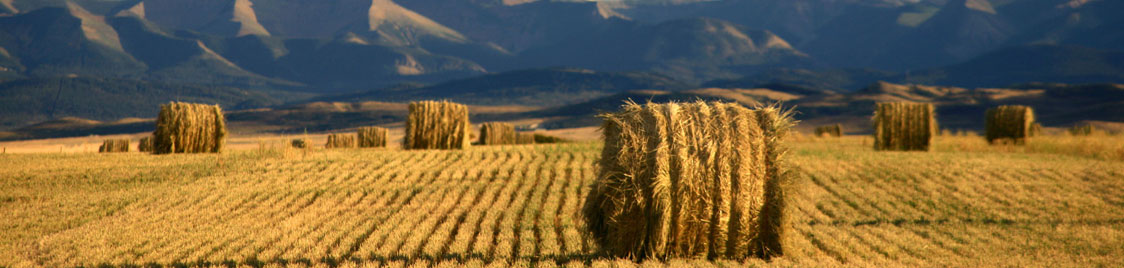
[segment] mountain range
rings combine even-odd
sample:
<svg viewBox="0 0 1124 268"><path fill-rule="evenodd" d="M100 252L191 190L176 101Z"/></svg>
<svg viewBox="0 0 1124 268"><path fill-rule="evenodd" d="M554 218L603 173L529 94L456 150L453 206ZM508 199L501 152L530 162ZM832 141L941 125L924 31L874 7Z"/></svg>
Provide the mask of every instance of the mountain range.
<svg viewBox="0 0 1124 268"><path fill-rule="evenodd" d="M400 101L441 98L490 105L566 106L634 90L678 91L701 88L780 88L810 92L850 93L880 81L972 88L994 88L1034 82L1083 84L1124 82L1124 4L1117 0L633 0L612 1L486 0L0 0L0 102L21 105L1 113L0 128L9 129L68 115L107 121L113 117L150 116L151 109L129 110L112 106L124 102L136 107L178 99L210 101L245 109L306 101ZM67 105L67 97L89 101Z"/></svg>

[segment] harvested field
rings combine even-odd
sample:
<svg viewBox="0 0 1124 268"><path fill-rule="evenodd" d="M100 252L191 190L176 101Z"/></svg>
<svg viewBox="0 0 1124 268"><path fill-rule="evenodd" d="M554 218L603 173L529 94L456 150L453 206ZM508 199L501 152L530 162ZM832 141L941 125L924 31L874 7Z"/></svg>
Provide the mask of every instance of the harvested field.
<svg viewBox="0 0 1124 268"><path fill-rule="evenodd" d="M603 146L598 142L522 146L478 147L455 151L345 150L290 150L286 139L274 150L239 149L216 154L180 154L174 155L70 153L5 154L0 161L0 218L0 267L107 267L224 265L309 267L318 266L508 266L631 267L639 264L596 254L596 244L583 236L584 223L578 215L596 174L594 164ZM861 266L953 266L1090 267L1119 266L1124 249L1124 155L1086 155L1078 152L1030 151L1082 145L1103 150L1124 149L1124 137L1041 137L1026 146L989 146L980 136L935 138L930 153L874 152L869 135L792 141L789 157L798 175L789 206L792 222L786 254L769 262L683 259L644 262L643 266L768 266L787 267Z"/></svg>

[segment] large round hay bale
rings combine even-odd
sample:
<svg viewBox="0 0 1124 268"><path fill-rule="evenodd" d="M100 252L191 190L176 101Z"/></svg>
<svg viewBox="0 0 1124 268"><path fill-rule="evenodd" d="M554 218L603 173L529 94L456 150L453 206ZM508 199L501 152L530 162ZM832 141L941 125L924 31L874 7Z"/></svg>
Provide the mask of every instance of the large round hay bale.
<svg viewBox="0 0 1124 268"><path fill-rule="evenodd" d="M512 124L499 122L489 122L481 124L480 133L479 145L495 145L516 144L516 133L515 128Z"/></svg>
<svg viewBox="0 0 1124 268"><path fill-rule="evenodd" d="M367 148L386 147L389 131L387 128L377 127L361 127L357 129L358 145L361 148Z"/></svg>
<svg viewBox="0 0 1124 268"><path fill-rule="evenodd" d="M403 145L403 149L464 149L469 147L471 142L470 137L471 127L467 106L447 101L421 101L409 103L409 113L406 123L405 134Z"/></svg>
<svg viewBox="0 0 1124 268"><path fill-rule="evenodd" d="M156 122L156 129L153 134L153 153L159 154L182 153L216 153L221 152L227 134L224 116L220 107L216 105L197 104L178 102L172 102L167 104L161 105L161 109Z"/></svg>
<svg viewBox="0 0 1124 268"><path fill-rule="evenodd" d="M872 119L875 127L874 138L874 150L923 151L928 151L932 137L936 135L938 128L933 105L928 103L877 103L875 113Z"/></svg>
<svg viewBox="0 0 1124 268"><path fill-rule="evenodd" d="M1020 105L1006 105L990 109L986 113L986 117L985 136L989 144L995 144L996 142L1018 144L1025 144L1027 138L1034 136L1035 128L1035 117L1032 108Z"/></svg>
<svg viewBox="0 0 1124 268"><path fill-rule="evenodd" d="M153 141L154 139L150 136L146 137L144 137L139 140L138 145L138 151L141 152L145 152L149 153L153 152L154 148Z"/></svg>
<svg viewBox="0 0 1124 268"><path fill-rule="evenodd" d="M782 157L785 151L780 142L792 124L789 116L774 108L748 109L737 104L696 102L685 104L625 104L619 112L602 115L604 145L599 166L599 173L583 209L584 218L597 243L610 255L635 259L693 257L740 259L751 256L768 257L784 254L781 239L784 228L783 181L787 179Z"/></svg>
<svg viewBox="0 0 1124 268"><path fill-rule="evenodd" d="M332 149L333 148L352 148L356 147L356 143L355 136L347 134L329 134L324 148Z"/></svg>
<svg viewBox="0 0 1124 268"><path fill-rule="evenodd" d="M99 148L99 153L129 152L130 146L130 139L106 139L103 143Z"/></svg>
<svg viewBox="0 0 1124 268"><path fill-rule="evenodd" d="M833 124L835 125L820 126L815 129L815 135L818 137L841 137L843 133L841 124Z"/></svg>

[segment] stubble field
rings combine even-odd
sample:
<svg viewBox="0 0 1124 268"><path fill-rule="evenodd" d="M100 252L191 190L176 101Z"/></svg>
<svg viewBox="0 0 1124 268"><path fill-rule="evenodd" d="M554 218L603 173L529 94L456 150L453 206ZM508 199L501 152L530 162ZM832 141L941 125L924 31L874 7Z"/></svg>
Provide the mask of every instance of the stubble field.
<svg viewBox="0 0 1124 268"><path fill-rule="evenodd" d="M640 263L598 256L595 244L585 236L579 212L596 172L594 163L600 153L600 143L511 146L477 146L465 151L404 151L393 149L297 150L274 145L219 154L155 156L136 153L108 154L80 153L0 154L0 259L0 267L261 266L344 267L389 265L406 267L485 266L721 266L1117 266L1124 262L1124 149L1124 137L1044 137L1027 147L988 146L980 137L937 137L933 152L874 152L869 137L798 138L791 142L789 160L799 174L789 210L792 216L786 256L767 262L759 260L733 261L679 260Z"/></svg>

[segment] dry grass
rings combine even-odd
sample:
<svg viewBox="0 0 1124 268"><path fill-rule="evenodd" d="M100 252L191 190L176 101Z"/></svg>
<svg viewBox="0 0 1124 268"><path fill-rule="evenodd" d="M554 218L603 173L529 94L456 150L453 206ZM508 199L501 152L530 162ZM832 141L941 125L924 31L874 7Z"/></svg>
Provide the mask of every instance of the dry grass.
<svg viewBox="0 0 1124 268"><path fill-rule="evenodd" d="M841 124L833 124L835 125L820 126L816 128L814 132L817 137L840 137L843 135L842 126Z"/></svg>
<svg viewBox="0 0 1124 268"><path fill-rule="evenodd" d="M1002 143L1008 143L1020 145L1025 144L1028 138L1034 136L1035 116L1032 108L1020 105L1006 105L990 109L986 113L986 128L985 133L987 141L991 144Z"/></svg>
<svg viewBox="0 0 1124 268"><path fill-rule="evenodd" d="M740 259L751 256L774 256L783 253L778 237L783 231L783 195L779 188L786 169L781 166L784 148L780 146L780 140L791 125L790 117L773 108L750 110L737 104L696 102L687 104L625 104L620 112L602 115L605 145L599 163L599 174L583 210L586 222L600 246L610 255L635 259L693 257Z"/></svg>
<svg viewBox="0 0 1124 268"><path fill-rule="evenodd" d="M874 149L879 150L918 151L928 151L932 137L936 135L938 129L935 116L933 105L928 103L911 103L900 102L896 103L877 103L875 113L872 119L875 127L874 138Z"/></svg>
<svg viewBox="0 0 1124 268"><path fill-rule="evenodd" d="M356 136L349 134L329 134L324 148L330 149L337 148L356 148Z"/></svg>
<svg viewBox="0 0 1124 268"><path fill-rule="evenodd" d="M500 122L489 122L481 124L480 131L479 144L484 145L495 145L516 144L516 133L515 128L512 124Z"/></svg>
<svg viewBox="0 0 1124 268"><path fill-rule="evenodd" d="M1087 123L1079 124L1072 127L1068 130L1068 133L1073 136L1091 136L1098 132L1094 125Z"/></svg>
<svg viewBox="0 0 1124 268"><path fill-rule="evenodd" d="M373 148L386 147L389 134L389 129L380 127L361 127L357 129L358 145L361 148Z"/></svg>
<svg viewBox="0 0 1124 268"><path fill-rule="evenodd" d="M130 139L106 139L100 147L98 151L102 153L129 152L130 148Z"/></svg>
<svg viewBox="0 0 1124 268"><path fill-rule="evenodd" d="M227 133L225 119L221 109L216 105L197 104L178 102L173 102L162 105L156 123L156 129L153 134L153 153L159 154L182 153L214 153L221 152Z"/></svg>
<svg viewBox="0 0 1124 268"><path fill-rule="evenodd" d="M406 123L406 132L403 145L403 149L461 149L468 148L471 142L470 137L471 128L467 106L446 101L422 101L409 103L409 113Z"/></svg>

